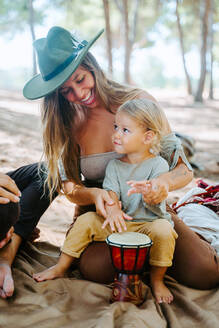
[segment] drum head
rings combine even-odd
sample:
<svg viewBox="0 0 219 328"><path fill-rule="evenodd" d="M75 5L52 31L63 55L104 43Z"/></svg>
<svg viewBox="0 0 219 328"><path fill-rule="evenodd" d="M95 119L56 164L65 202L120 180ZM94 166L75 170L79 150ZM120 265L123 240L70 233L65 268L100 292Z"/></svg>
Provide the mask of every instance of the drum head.
<svg viewBox="0 0 219 328"><path fill-rule="evenodd" d="M106 241L109 245L114 246L128 248L148 247L151 246L152 242L150 238L145 234L136 232L125 232L121 233L114 233L110 235L106 238Z"/></svg>

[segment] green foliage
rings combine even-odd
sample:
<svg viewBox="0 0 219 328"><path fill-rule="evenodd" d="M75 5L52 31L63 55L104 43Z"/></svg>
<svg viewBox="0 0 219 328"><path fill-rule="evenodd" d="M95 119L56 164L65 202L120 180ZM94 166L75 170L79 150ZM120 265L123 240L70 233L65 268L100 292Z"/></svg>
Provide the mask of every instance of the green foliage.
<svg viewBox="0 0 219 328"><path fill-rule="evenodd" d="M70 30L75 30L80 32L81 36L88 39L93 36L96 32L105 26L103 4L103 0L33 0L34 14L34 26L41 25L49 19L52 24L62 26ZM133 49L142 49L153 47L157 41L162 40L172 43L178 43L179 38L176 21L176 0L140 0L140 5L138 15L137 33ZM0 28L1 36L9 38L13 38L17 32L17 34L29 29L29 21L28 0L0 0ZM181 0L179 3L179 12L184 35L185 51L188 55L191 51L200 52L200 10L203 0ZM145 63L138 72L131 66L132 74L132 78L140 85L144 87L158 86L163 87L168 84L176 86L181 84L181 80L174 77L169 80L165 74L165 68L163 62L158 58L163 54L157 54L156 58L152 57L145 59ZM109 0L110 14L110 19L112 34L114 62L116 61L115 51L123 53L124 41L122 16L116 5L114 0ZM219 38L219 4L219 0L214 0L214 45L213 50L215 62L213 66L219 70L219 43L217 42ZM130 29L133 25L133 17L135 1L129 0L129 17ZM121 74L123 56L121 56L120 69L116 68L115 73L115 78ZM104 46L101 50L101 57L105 58ZM22 80L22 74L18 73L21 78L17 80ZM104 37L100 42L104 43Z"/></svg>
<svg viewBox="0 0 219 328"><path fill-rule="evenodd" d="M193 48L199 48L200 44L200 20L199 16L200 4L200 0L191 1L189 0L179 1L178 9L183 30L185 44L184 44L186 53ZM166 34L166 40L171 41L174 39L178 39L179 35L178 34L176 19L177 21L176 14L176 0L172 0L166 1L162 0L162 10L161 14L159 18L159 23L161 26L165 26L168 31Z"/></svg>
<svg viewBox="0 0 219 328"><path fill-rule="evenodd" d="M81 1L75 0L55 0L50 4L54 8L59 8L63 13L63 17L59 24L64 27L70 30L74 30L79 31L86 37L91 37L100 29L105 27L105 23L103 11L103 7L102 0L85 0Z"/></svg>
<svg viewBox="0 0 219 328"><path fill-rule="evenodd" d="M24 0L15 1L7 0L0 0L0 30L1 34L3 34L8 38L13 38L15 34L15 33L19 33L23 31L28 26L29 22L28 0ZM43 13L43 9L35 9L34 12L34 22L37 24L41 24L44 18L45 18L45 14Z"/></svg>

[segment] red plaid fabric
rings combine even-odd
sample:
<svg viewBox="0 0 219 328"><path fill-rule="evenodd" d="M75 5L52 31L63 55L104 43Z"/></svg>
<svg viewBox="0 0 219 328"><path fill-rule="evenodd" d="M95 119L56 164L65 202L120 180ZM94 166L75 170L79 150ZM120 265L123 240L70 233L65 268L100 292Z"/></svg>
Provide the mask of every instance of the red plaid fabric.
<svg viewBox="0 0 219 328"><path fill-rule="evenodd" d="M219 186L218 184L214 186L212 185L208 185L205 181L201 180L197 180L197 186L201 188L205 189L205 192L197 194L192 196L183 203L178 206L176 206L177 203L173 203L172 207L175 211L179 208L187 204L189 204L194 203L203 205L214 211L215 213L219 215Z"/></svg>

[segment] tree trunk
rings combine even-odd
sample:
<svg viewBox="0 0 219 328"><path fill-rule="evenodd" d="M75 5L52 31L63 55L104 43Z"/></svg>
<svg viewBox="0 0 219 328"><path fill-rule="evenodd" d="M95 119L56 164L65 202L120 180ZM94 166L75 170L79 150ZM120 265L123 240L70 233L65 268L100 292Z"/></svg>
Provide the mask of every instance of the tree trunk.
<svg viewBox="0 0 219 328"><path fill-rule="evenodd" d="M177 25L179 36L180 43L180 47L183 64L185 74L186 78L187 86L187 91L189 95L192 95L192 91L191 80L186 66L185 55L184 39L183 34L180 18L178 7L179 3L179 0L176 0L176 9Z"/></svg>
<svg viewBox="0 0 219 328"><path fill-rule="evenodd" d="M132 24L129 24L129 19L128 0L122 0L122 3L118 0L114 0L118 9L120 12L122 17L123 31L125 43L125 50L124 71L124 82L129 84L133 83L132 82L130 74L130 64L132 49L134 43L136 38L137 25L138 21L138 14L140 2L140 0L135 0L134 6L134 9L132 10L133 16L133 20ZM132 0L131 4L133 4L134 0Z"/></svg>
<svg viewBox="0 0 219 328"><path fill-rule="evenodd" d="M104 12L105 21L106 31L107 50L108 66L108 71L111 75L111 76L113 75L113 71L112 54L112 41L111 34L110 23L109 6L109 0L103 0Z"/></svg>
<svg viewBox="0 0 219 328"><path fill-rule="evenodd" d="M138 16L138 12L140 1L141 0L135 0L135 6L133 12L133 21L131 35L130 39L132 46L134 43L136 38L137 30Z"/></svg>
<svg viewBox="0 0 219 328"><path fill-rule="evenodd" d="M208 21L210 6L210 1L212 0L203 0L203 6L201 6L200 11L200 16L202 24L202 32L201 36L202 36L201 56L201 68L199 81L197 91L195 97L195 101L200 102L204 101L203 100L203 94L205 82L206 74L206 61L207 47L208 27Z"/></svg>
<svg viewBox="0 0 219 328"><path fill-rule="evenodd" d="M211 4L209 18L209 36L208 40L209 46L209 55L210 59L209 70L210 83L209 88L209 94L208 98L212 100L214 99L214 92L213 73L213 67L214 59L213 52L214 34L213 26L214 22L214 17L213 19L214 11L214 0L211 0Z"/></svg>
<svg viewBox="0 0 219 328"><path fill-rule="evenodd" d="M124 82L129 84L130 82L130 62L131 50L131 46L129 38L129 31L128 12L128 0L123 0L123 11L124 29L125 48L125 53L124 72Z"/></svg>
<svg viewBox="0 0 219 328"><path fill-rule="evenodd" d="M34 24L34 15L33 0L28 0L29 17L29 23L32 39L32 41L35 41L35 37ZM37 73L37 72L36 55L34 49L33 50L33 75L36 75Z"/></svg>

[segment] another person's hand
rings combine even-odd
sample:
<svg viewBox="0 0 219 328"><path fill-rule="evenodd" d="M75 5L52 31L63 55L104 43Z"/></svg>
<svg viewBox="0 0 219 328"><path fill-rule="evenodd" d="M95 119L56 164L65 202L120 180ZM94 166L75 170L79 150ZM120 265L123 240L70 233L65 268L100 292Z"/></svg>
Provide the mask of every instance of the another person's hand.
<svg viewBox="0 0 219 328"><path fill-rule="evenodd" d="M125 220L132 220L132 218L123 212L121 209L115 208L115 206L108 206L107 211L107 217L104 222L102 226L103 229L109 224L110 227L112 232L118 231L119 232L126 231L127 229L126 225Z"/></svg>
<svg viewBox="0 0 219 328"><path fill-rule="evenodd" d="M19 190L14 181L8 175L1 173L0 174L0 204L5 204L11 202L9 201L15 202L19 202L19 198L21 195L21 194Z"/></svg>
<svg viewBox="0 0 219 328"><path fill-rule="evenodd" d="M158 204L164 200L168 197L168 189L169 187L167 183L163 180L158 177L151 180L150 180L137 181L131 180L126 183L131 187L128 192L128 196L135 193L141 193L145 202L152 205Z"/></svg>
<svg viewBox="0 0 219 328"><path fill-rule="evenodd" d="M0 262L0 297L5 298L12 296L14 291L14 283L13 281L11 269L8 263L2 262Z"/></svg>
<svg viewBox="0 0 219 328"><path fill-rule="evenodd" d="M65 181L63 184L63 190L68 199L73 202L79 205L86 205L93 204L95 205L97 214L106 218L106 214L105 205L113 205L114 203L113 199L112 199L107 191L100 188L89 188L79 185L75 185L73 182L69 181Z"/></svg>
<svg viewBox="0 0 219 328"><path fill-rule="evenodd" d="M97 214L104 217L105 218L107 218L107 213L105 207L106 205L110 206L115 204L114 203L113 199L112 199L107 191L99 188L92 188L93 194L94 203L95 205Z"/></svg>

